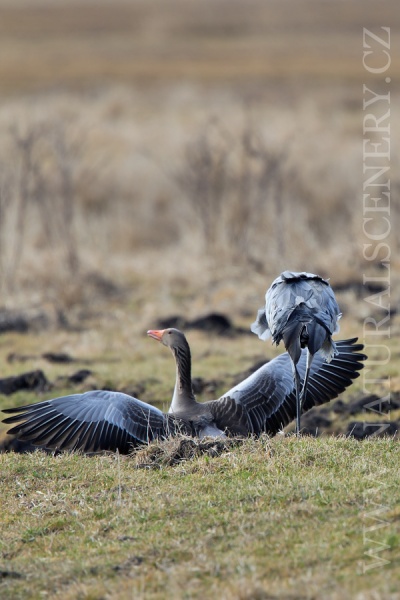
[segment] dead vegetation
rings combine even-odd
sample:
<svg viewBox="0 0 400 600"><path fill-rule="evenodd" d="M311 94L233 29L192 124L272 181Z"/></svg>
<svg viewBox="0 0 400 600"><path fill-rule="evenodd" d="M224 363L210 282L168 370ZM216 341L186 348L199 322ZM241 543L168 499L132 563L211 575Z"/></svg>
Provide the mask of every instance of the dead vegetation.
<svg viewBox="0 0 400 600"><path fill-rule="evenodd" d="M158 295L160 276L164 284L158 307L197 295L198 288L205 290L206 302L218 311L243 274L247 274L249 295L259 290L260 280L286 268L315 270L332 277L332 284L358 279L366 265L362 257L360 140L361 113L359 17L354 3L341 4L341 11L310 9L291 11L277 3L251 2L251 11L235 1L228 16L222 2L213 3L211 12L174 0L177 10L150 12L140 1L111 7L84 2L79 11L37 0L38 9L21 1L22 10L0 3L2 104L0 114L0 282L3 304L50 303L61 320L78 305L93 306L114 285L114 291L144 289L144 295ZM392 138L392 190L399 188L398 150ZM372 24L379 11L375 2L363 3L363 16ZM399 247L394 226L391 241L393 258ZM397 204L393 203L391 218L395 224L399 218ZM399 22L394 9L391 23L394 35ZM398 68L396 56L391 57L393 74ZM392 111L392 127L395 131L398 115ZM392 102L395 106L398 91L392 86ZM58 59L49 62L54 50ZM302 14L314 15L305 21Z"/></svg>
<svg viewBox="0 0 400 600"><path fill-rule="evenodd" d="M286 252L286 232L289 227L283 209L285 196L293 185L293 175L287 166L287 155L290 149L268 148L253 126L248 124L236 135L229 132L221 122L214 120L206 124L205 129L186 145L183 164L176 180L182 188L185 200L190 204L198 218L203 237L205 252L236 264L248 265L261 262L262 257L258 243L262 238L261 229L268 231L268 222L273 222L275 226L275 236L271 236L270 251L285 258Z"/></svg>
<svg viewBox="0 0 400 600"><path fill-rule="evenodd" d="M183 436L179 436L160 442L153 443L141 449L134 452L135 465L139 468L154 469L171 466L205 455L209 457L215 457L239 447L245 440L240 438L219 440L206 438L201 440Z"/></svg>
<svg viewBox="0 0 400 600"><path fill-rule="evenodd" d="M355 200L359 182L352 175L358 159L358 150L355 146L356 135L344 146L338 142L345 130L318 132L310 120L310 137L306 141L293 118L293 135L273 140L268 130L268 118L256 127L244 110L236 109L241 122L231 127L222 115L210 120L205 113L203 126L174 137L175 152L165 143L163 150L170 158L166 163L159 150L146 142L148 127L141 124L139 142L132 126L122 132L113 119L104 120L102 114L89 126L84 122L89 108L83 103L69 123L61 123L56 106L53 119L27 117L26 127L21 128L16 118L3 129L0 201L0 262L3 299L17 299L21 294L54 303L57 311L65 311L80 303L88 304L114 290L131 287L137 279L158 280L161 275L165 286L173 288L178 277L195 290L198 283L215 286L215 276L224 271L230 277L249 271L268 277L286 267L311 270L334 276L333 285L358 278L364 263L361 255L362 231L358 224L363 215ZM333 155L319 153L321 138L329 141ZM157 115L156 122L165 128L169 126L167 115ZM98 103L102 113L110 101L105 98ZM392 244L394 253L399 244L393 231ZM96 146L100 130L104 143L100 149ZM128 122L128 104L124 103L124 122ZM398 218L396 205L392 205L393 221ZM251 276L247 285L250 291L256 280ZM180 262L179 273L174 267L177 255ZM393 181L395 186L399 172L394 168Z"/></svg>

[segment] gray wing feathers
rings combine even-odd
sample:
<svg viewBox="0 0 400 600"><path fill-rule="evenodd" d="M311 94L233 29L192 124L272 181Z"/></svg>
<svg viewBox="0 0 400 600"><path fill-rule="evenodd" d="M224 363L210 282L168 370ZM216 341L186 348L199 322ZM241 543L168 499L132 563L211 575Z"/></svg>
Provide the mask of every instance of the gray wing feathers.
<svg viewBox="0 0 400 600"><path fill-rule="evenodd" d="M166 437L178 428L179 424L177 420L156 408L137 399L121 393L101 390L62 397L4 411L14 415L5 419L4 423L19 423L7 433L16 435L22 440L31 440L34 444L59 449L80 449L86 452L118 449L122 452L128 452L131 447L140 443L147 443L153 439Z"/></svg>
<svg viewBox="0 0 400 600"><path fill-rule="evenodd" d="M318 352L314 360L319 364L312 365L311 370L312 375L309 379L307 393L302 412L306 412L314 406L323 404L336 397L346 389L359 374L366 356L360 352L363 348L362 344L357 344L357 339L337 341L338 354L328 364ZM296 397L294 388L279 409L271 417L268 422L268 431L272 436L292 421L296 415ZM299 364L301 377L304 377L304 362L300 360Z"/></svg>
<svg viewBox="0 0 400 600"><path fill-rule="evenodd" d="M243 404L248 408L259 404L268 402L268 407L267 411L271 414L279 407L286 395L290 393L294 385L290 359L287 353L284 353L264 365L244 380L225 393L223 397L230 397Z"/></svg>
<svg viewBox="0 0 400 600"><path fill-rule="evenodd" d="M235 400L236 404L243 407L247 416L247 432L257 434L268 430L268 420L280 407L293 388L293 378L291 364L288 354L284 353L266 364L237 385L228 391L218 402L224 401L228 398Z"/></svg>
<svg viewBox="0 0 400 600"><path fill-rule="evenodd" d="M258 434L266 432L272 435L276 433L294 419L296 415L296 400L291 361L288 353L284 353L263 366L243 381L227 392L222 398L231 397L245 408L251 425L250 432ZM326 363L321 351L316 353L310 371L307 397L302 412L309 410L312 406L327 402L342 392L359 376L358 371L363 368L362 362L367 357L359 352L364 347L356 343L356 339L337 342L338 353L330 363ZM306 370L306 350L303 350L298 365L299 375L303 380Z"/></svg>
<svg viewBox="0 0 400 600"><path fill-rule="evenodd" d="M312 355L320 349L326 360L330 360L336 351L335 345L330 336L339 331L338 321L341 314L332 289L327 281L317 275L306 273L293 273L285 270L272 284L266 294L265 307L259 310L256 321L251 325L251 330L262 339L267 339L271 333L274 344L278 344L283 339L286 348L290 350L296 362L300 356L300 343L298 339L305 325L309 339L308 346Z"/></svg>
<svg viewBox="0 0 400 600"><path fill-rule="evenodd" d="M226 395L218 400L207 403L211 412L213 420L218 428L222 431L226 430L232 435L247 435L252 432L252 428L251 421L249 421L247 407L245 407L239 402L238 402L232 397Z"/></svg>
<svg viewBox="0 0 400 600"><path fill-rule="evenodd" d="M256 320L251 326L251 331L257 335L260 339L264 341L268 339L271 335L271 331L270 331L266 317L265 308L260 308L258 312Z"/></svg>

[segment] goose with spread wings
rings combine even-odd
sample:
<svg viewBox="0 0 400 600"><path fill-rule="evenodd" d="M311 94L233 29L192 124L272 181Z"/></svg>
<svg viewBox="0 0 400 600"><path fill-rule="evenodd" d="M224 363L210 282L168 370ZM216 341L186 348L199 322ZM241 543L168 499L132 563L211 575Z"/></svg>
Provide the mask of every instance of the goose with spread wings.
<svg viewBox="0 0 400 600"><path fill-rule="evenodd" d="M176 381L172 401L168 413L124 393L100 390L66 396L33 404L3 410L10 415L3 422L14 425L8 432L20 439L49 449L62 450L79 450L85 453L93 453L103 451L117 451L127 453L135 446L182 433L201 438L208 437L260 435L263 431L273 436L296 417L296 396L289 354L285 353L271 360L227 392L217 400L199 403L193 393L191 377L191 357L189 345L184 334L176 329L170 328L163 330L149 330L148 335L160 341L172 351L176 365ZM361 352L363 348L356 338L336 342L337 353L329 364L325 362L323 356L317 353L312 364L309 377L309 392L303 408L304 412L316 405L324 404L345 390L359 374L366 356ZM306 356L304 351L297 365L300 373L304 377L306 366Z"/></svg>

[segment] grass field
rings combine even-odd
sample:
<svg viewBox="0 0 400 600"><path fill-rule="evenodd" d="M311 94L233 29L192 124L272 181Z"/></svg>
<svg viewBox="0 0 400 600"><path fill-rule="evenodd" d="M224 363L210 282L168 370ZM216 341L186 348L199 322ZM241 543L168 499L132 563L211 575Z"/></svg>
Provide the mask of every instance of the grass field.
<svg viewBox="0 0 400 600"><path fill-rule="evenodd" d="M46 456L42 454L0 456L4 473L1 492L3 511L1 542L3 578L2 597L17 598L203 598L216 596L229 599L278 598L398 598L399 542L399 444L389 440L375 440L362 443L347 439L290 438L248 441L213 458L206 455L169 467L135 469L135 457L111 457L86 458L78 455Z"/></svg>
<svg viewBox="0 0 400 600"><path fill-rule="evenodd" d="M329 277L343 313L339 338L360 337L369 358L361 376L341 397L347 407L370 395L393 398L390 412L337 413L331 404L322 415L330 421L319 438L286 436L239 442L220 451L200 453L171 465L167 460L174 448L167 444L129 457L1 453L0 598L87 600L220 597L227 600L316 599L398 600L399 560L399 439L371 439L361 442L343 436L351 421L400 421L400 335L399 144L399 52L400 13L396 1L338 0L128 1L0 0L0 352L1 378L41 368L49 382L48 389L0 395L0 408L95 388L120 389L166 409L174 386L174 366L169 352L144 334L161 320L178 314L188 321L215 311L229 316L236 328L248 329L272 279L284 269L307 270ZM384 240L387 245L370 261L364 254L369 240L363 230L363 83L390 96L391 233ZM256 363L282 351L243 333L225 337L203 331L187 330L194 361L193 374L203 385L198 399L216 398ZM363 26L377 32L383 25L391 28L390 69L384 76L369 74L363 66ZM54 363L44 356L47 352L69 354L74 362ZM92 372L83 383L72 383L69 377L84 367ZM382 335L370 335L366 318L381 322ZM28 323L24 333L6 327L15 318ZM382 282L364 285L373 276Z"/></svg>

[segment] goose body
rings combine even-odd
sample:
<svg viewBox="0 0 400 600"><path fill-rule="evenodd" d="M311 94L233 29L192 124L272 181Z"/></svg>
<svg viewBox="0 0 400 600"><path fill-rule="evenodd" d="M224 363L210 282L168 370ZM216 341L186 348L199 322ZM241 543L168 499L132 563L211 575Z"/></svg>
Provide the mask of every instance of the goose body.
<svg viewBox="0 0 400 600"><path fill-rule="evenodd" d="M258 435L264 432L273 435L293 420L296 414L296 399L290 356L285 353L270 361L216 400L200 403L195 399L191 382L191 362L189 345L183 333L175 329L151 330L147 333L170 348L175 358L177 373L174 393L169 412L165 413L155 407L123 393L100 390L71 395L24 406L3 410L10 415L3 422L16 425L7 432L13 434L19 439L30 441L36 445L59 450L80 450L87 453L109 450L127 453L135 446L182 433L193 436ZM335 397L351 384L363 367L364 354L360 353L363 347L354 339L336 342L337 352L328 365L320 353L316 354L310 371L309 384L309 393L303 408L305 412L315 405L322 404ZM304 376L306 369L306 352L302 351L298 364L300 375Z"/></svg>
<svg viewBox="0 0 400 600"><path fill-rule="evenodd" d="M341 314L332 289L328 281L317 275L305 272L296 273L285 271L274 281L266 293L264 307L259 310L256 321L251 325L251 330L258 335L260 339L265 340L272 336L273 343L279 344L282 339L292 362L292 366L297 399L296 430L300 433L300 417L306 394L311 365L317 352L329 363L338 351L336 345L331 336L339 331L338 321ZM306 348L307 359L306 374L302 377L298 367L303 348ZM303 380L303 386L301 390L301 380Z"/></svg>

